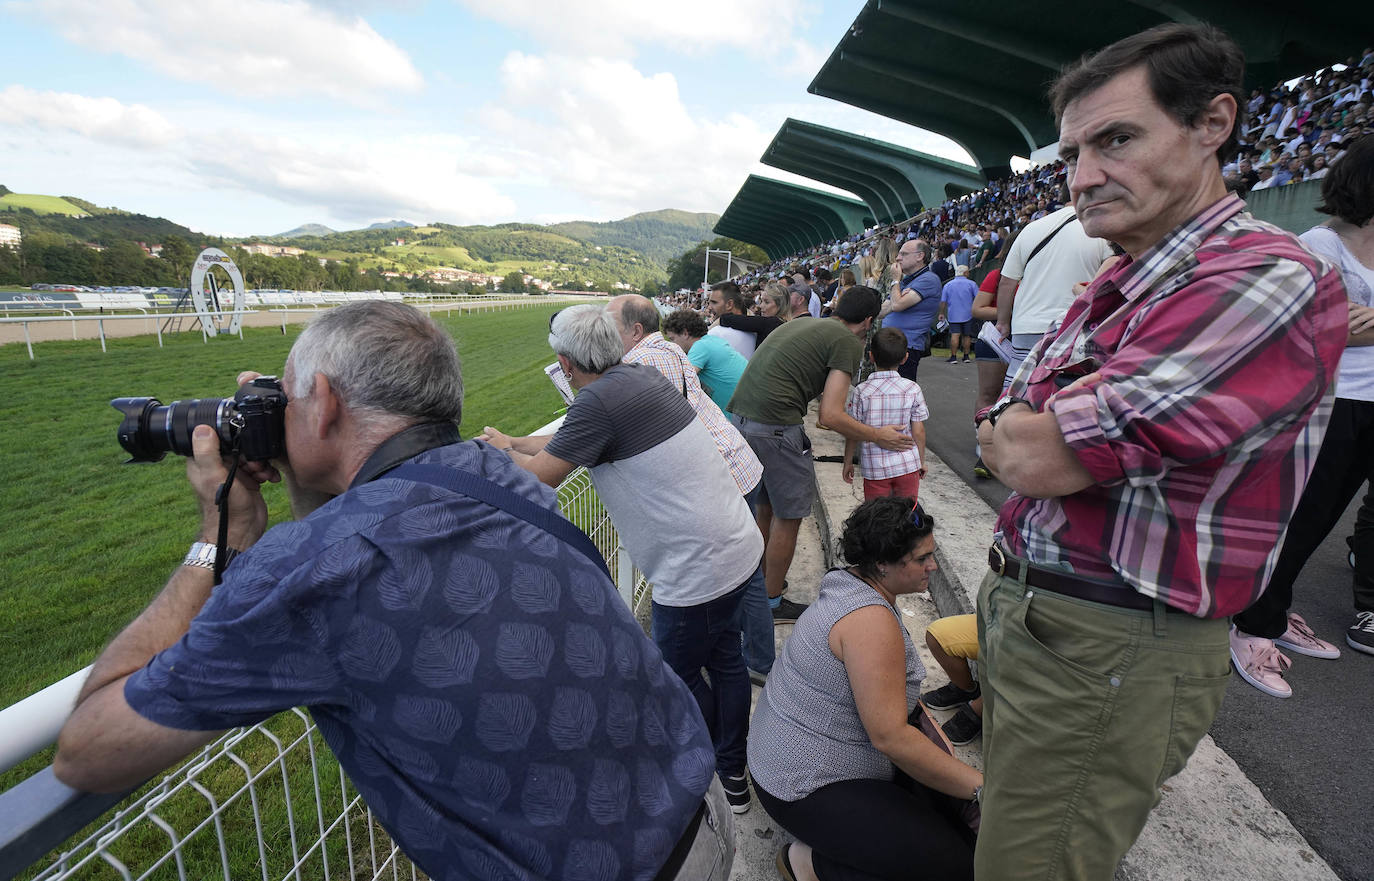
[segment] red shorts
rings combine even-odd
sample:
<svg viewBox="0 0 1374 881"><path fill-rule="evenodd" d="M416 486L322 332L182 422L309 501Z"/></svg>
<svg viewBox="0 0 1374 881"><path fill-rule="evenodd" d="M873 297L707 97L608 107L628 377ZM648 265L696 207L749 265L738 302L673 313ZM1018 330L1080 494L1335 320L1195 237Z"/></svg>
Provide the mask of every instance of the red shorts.
<svg viewBox="0 0 1374 881"><path fill-rule="evenodd" d="M863 479L864 500L888 496L909 496L914 502L917 498L920 479L919 470L907 474L891 478L877 479Z"/></svg>

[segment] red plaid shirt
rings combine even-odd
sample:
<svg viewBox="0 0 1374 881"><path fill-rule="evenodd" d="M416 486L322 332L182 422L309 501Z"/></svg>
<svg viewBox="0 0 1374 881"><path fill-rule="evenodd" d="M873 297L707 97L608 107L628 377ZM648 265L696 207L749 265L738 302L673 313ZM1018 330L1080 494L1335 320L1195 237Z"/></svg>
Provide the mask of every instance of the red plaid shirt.
<svg viewBox="0 0 1374 881"><path fill-rule="evenodd" d="M1346 293L1338 272L1289 235L1244 213L1242 200L1229 194L1133 261L1128 258L1074 301L1062 322L1035 347L1009 391L1055 414L1065 439L1097 484L1072 495L1042 500L1013 494L1001 509L997 529L1009 551L1038 563L1120 583L1201 618L1220 618L1240 612L1260 596L1268 581L1291 516L1313 465L1331 408L1331 384L1346 340ZM1057 396L1062 383L1098 371L1102 380Z"/></svg>

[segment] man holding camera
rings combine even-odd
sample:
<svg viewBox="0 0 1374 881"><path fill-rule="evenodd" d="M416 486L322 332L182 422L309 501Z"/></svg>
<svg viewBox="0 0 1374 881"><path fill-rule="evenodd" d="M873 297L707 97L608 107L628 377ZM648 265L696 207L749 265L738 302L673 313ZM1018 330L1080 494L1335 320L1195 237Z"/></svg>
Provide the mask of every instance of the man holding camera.
<svg viewBox="0 0 1374 881"><path fill-rule="evenodd" d="M60 739L53 767L59 779L81 790L114 791L137 784L235 726L257 723L286 708L304 705L370 807L406 853L430 877L553 878L592 866L601 878L726 878L733 856L729 807L714 777L713 747L692 695L670 671L619 598L589 540L555 514L556 495L491 446L458 438L463 383L452 339L426 316L402 303L364 302L339 307L316 318L293 346L285 371L284 439L296 519L269 530L260 484L279 475L268 463L244 463L229 493L227 545L238 553L216 588L202 548L194 550L153 603L109 645L96 662ZM216 495L228 476L215 430L196 427L187 473L202 507L201 543L216 537Z"/></svg>

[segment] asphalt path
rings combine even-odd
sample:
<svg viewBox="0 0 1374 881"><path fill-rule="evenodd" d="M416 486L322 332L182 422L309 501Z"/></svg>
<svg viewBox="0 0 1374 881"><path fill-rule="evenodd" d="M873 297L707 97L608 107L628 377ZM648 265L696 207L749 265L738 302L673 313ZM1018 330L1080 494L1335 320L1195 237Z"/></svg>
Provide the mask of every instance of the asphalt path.
<svg viewBox="0 0 1374 881"><path fill-rule="evenodd" d="M1295 655L1286 677L1294 689L1291 699L1271 699L1234 675L1211 735L1344 881L1374 881L1374 837L1369 800L1371 778L1364 760L1374 756L1374 656L1358 653L1346 645L1343 633L1353 619L1345 537L1351 533L1358 496L1340 523L1307 564L1295 587L1295 608L1319 635L1343 649L1341 659L1321 660ZM939 357L922 360L918 375L931 415L927 425L927 446L969 484L969 491L997 509L1010 493L998 481L974 478L972 415L976 391L976 365L946 364Z"/></svg>

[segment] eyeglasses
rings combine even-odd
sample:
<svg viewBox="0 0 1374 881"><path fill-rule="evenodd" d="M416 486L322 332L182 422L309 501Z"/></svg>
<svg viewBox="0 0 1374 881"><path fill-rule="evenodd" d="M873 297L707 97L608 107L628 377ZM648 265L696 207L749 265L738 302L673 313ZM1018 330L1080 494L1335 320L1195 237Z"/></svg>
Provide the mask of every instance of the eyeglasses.
<svg viewBox="0 0 1374 881"><path fill-rule="evenodd" d="M559 309L550 315L549 322L549 332L552 333L553 329L554 322L563 309Z"/></svg>
<svg viewBox="0 0 1374 881"><path fill-rule="evenodd" d="M912 510L910 516L911 522L919 529L926 529L933 528L933 517L927 514L918 502Z"/></svg>

